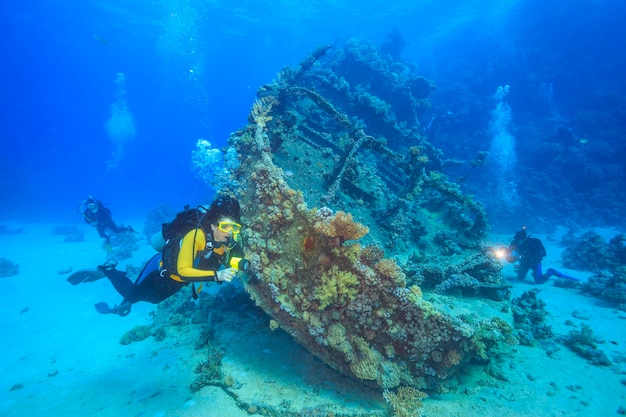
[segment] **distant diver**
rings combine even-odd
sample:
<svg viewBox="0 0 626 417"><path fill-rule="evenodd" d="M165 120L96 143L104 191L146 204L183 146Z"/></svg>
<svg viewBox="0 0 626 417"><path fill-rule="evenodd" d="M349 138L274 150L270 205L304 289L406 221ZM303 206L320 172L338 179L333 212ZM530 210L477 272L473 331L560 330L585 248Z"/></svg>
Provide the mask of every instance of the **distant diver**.
<svg viewBox="0 0 626 417"><path fill-rule="evenodd" d="M542 260L547 254L545 248L540 239L528 235L524 226L520 231L516 232L512 241L505 251L506 260L511 263L520 262L517 266L517 276L519 280L524 280L531 269L535 283L539 284L543 284L552 276L575 281L579 281L578 279L565 274L552 268L548 269L545 274L542 274Z"/></svg>
<svg viewBox="0 0 626 417"><path fill-rule="evenodd" d="M134 229L130 226L119 226L113 221L111 211L103 205L101 201L90 195L82 201L77 210L83 215L85 222L97 229L99 236L105 239L105 247L110 251L111 239L111 234L107 231L111 231L116 234L124 232L134 232Z"/></svg>

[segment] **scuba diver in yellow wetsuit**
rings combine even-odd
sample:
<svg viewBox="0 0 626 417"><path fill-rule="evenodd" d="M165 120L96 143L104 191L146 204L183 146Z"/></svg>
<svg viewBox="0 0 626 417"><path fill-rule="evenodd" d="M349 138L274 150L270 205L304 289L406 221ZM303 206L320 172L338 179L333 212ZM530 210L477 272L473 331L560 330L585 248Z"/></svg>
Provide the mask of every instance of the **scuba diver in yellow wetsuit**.
<svg viewBox="0 0 626 417"><path fill-rule="evenodd" d="M130 312L132 304L141 301L157 304L192 282L192 297L197 298L194 282L214 281L218 283L229 282L234 278L238 270L246 270L248 263L244 258L240 220L240 207L237 200L225 195L219 195L207 210L198 219L197 226L185 234L179 242L174 243L172 251L165 248L148 262L134 283L127 277L126 273L115 269L115 264L106 264L98 267L111 282L119 294L124 297L119 305L110 308L106 303L99 303L95 305L97 311L104 314L113 313L124 316ZM168 270L164 261L170 257L175 258Z"/></svg>

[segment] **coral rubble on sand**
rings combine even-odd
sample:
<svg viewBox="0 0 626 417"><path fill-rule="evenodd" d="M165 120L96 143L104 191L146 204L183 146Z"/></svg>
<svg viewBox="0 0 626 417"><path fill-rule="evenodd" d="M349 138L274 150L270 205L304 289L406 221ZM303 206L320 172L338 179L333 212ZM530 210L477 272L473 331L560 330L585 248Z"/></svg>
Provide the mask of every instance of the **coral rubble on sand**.
<svg viewBox="0 0 626 417"><path fill-rule="evenodd" d="M450 306L466 296L502 299L509 297L508 286L502 279L499 264L493 260L481 241L487 231L487 219L482 207L441 174L441 153L427 141L417 120L429 105L428 96L434 87L432 82L415 74L412 68L381 53L368 41L353 39L329 53L329 45L317 50L296 68L285 68L274 83L261 87L246 126L230 136L228 152L235 148L242 162L229 172L234 181L219 191L236 193L244 208L246 251L253 267L243 280L246 290L272 319L273 328L280 327L333 369L358 380L387 390L406 385L421 389L436 389L474 358L486 359L492 346L510 336L510 326L499 318L454 313Z"/></svg>

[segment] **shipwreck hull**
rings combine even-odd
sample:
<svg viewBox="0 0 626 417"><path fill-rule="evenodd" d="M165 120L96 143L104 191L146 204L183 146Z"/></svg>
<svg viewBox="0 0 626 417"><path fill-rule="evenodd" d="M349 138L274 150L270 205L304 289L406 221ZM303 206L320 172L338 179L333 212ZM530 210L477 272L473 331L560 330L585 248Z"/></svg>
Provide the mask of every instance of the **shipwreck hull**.
<svg viewBox="0 0 626 417"><path fill-rule="evenodd" d="M249 119L251 124L230 136L229 144L240 156L240 164L231 170L233 185L221 191L236 193L244 209L246 255L253 267L243 280L247 292L272 319L271 328L281 328L322 361L343 374L386 389L404 385L430 389L459 371L471 358L488 358L488 349L508 332L508 325L496 319L448 315L428 298L434 293L439 301L452 290L455 297L507 296L507 285L501 281L500 267L481 246L488 225L482 208L442 175L440 153L423 137L415 123L433 86L401 63L379 56L377 50L368 42L353 40L319 64L327 48L316 51L296 69L284 69L276 83L262 87Z"/></svg>

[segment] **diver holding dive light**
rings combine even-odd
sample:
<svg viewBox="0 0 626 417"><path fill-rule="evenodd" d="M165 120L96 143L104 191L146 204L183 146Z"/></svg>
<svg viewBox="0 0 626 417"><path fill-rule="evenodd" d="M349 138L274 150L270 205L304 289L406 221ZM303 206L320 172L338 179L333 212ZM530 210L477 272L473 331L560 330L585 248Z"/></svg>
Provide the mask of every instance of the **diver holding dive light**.
<svg viewBox="0 0 626 417"><path fill-rule="evenodd" d="M503 248L501 257L504 257L508 262L514 263L519 261L519 265L516 265L517 269L517 276L519 280L524 280L531 269L535 283L539 284L543 284L552 276L556 276L560 278L578 281L578 279L565 274L552 268L548 269L545 274L542 271L542 260L547 254L544 246L540 239L527 234L525 225L520 231L516 232L514 238L507 248Z"/></svg>
<svg viewBox="0 0 626 417"><path fill-rule="evenodd" d="M142 301L156 304L171 296L188 284L192 283L192 296L195 300L202 286L196 291L194 282L215 282L219 284L232 281L238 271L246 271L250 264L244 257L240 218L240 206L237 200L227 195L219 195L213 202L207 211L202 212L195 227L186 233L167 250L163 245L162 250L150 259L134 282L127 276L126 272L117 271L115 262L98 266L98 270L103 272L120 295L124 297L120 304L112 307L103 302L95 305L97 311L103 314L112 313L124 316L130 313L132 304ZM170 260L173 265L167 266L166 260ZM75 285L79 282L70 282Z"/></svg>

